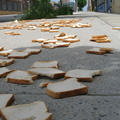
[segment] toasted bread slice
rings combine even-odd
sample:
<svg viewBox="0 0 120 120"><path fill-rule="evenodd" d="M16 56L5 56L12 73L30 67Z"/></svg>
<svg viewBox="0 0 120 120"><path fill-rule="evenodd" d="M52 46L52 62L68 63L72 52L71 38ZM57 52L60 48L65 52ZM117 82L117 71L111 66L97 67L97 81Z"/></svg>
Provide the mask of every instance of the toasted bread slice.
<svg viewBox="0 0 120 120"><path fill-rule="evenodd" d="M58 61L36 61L36 63L35 61L31 67L32 68L37 68L41 67L50 68L58 68L58 63L59 65Z"/></svg>
<svg viewBox="0 0 120 120"><path fill-rule="evenodd" d="M19 84L31 84L34 82L32 81L38 78L38 75L32 75L28 73L27 72L27 71L16 70L8 74L6 78L7 82Z"/></svg>
<svg viewBox="0 0 120 120"><path fill-rule="evenodd" d="M36 74L42 76L46 76L52 78L59 78L64 77L65 73L64 71L53 68L32 68L28 70L28 73L32 74Z"/></svg>
<svg viewBox="0 0 120 120"><path fill-rule="evenodd" d="M73 96L84 94L86 94L88 91L88 87L79 82L78 81L76 78L70 78L62 81L51 83L48 84L46 90L47 94L52 97L55 98L63 98Z"/></svg>
<svg viewBox="0 0 120 120"><path fill-rule="evenodd" d="M46 48L52 49L57 47L54 43L50 43L46 44L42 43L41 46L41 47Z"/></svg>
<svg viewBox="0 0 120 120"><path fill-rule="evenodd" d="M0 59L0 66L3 66L1 67L6 66L13 64L15 61L15 59Z"/></svg>
<svg viewBox="0 0 120 120"><path fill-rule="evenodd" d="M79 39L74 39L70 38L69 39L65 39L61 40L64 42L68 42L72 43L75 42L79 42L81 40Z"/></svg>
<svg viewBox="0 0 120 120"><path fill-rule="evenodd" d="M74 69L76 70L72 70L68 71L65 75L65 78L77 78L79 82L80 81L86 82L90 82L94 79L92 77L96 75L101 75L102 73L102 71L100 70L88 70L78 69Z"/></svg>
<svg viewBox="0 0 120 120"><path fill-rule="evenodd" d="M44 44L53 43L55 44L58 40L47 40L43 42Z"/></svg>
<svg viewBox="0 0 120 120"><path fill-rule="evenodd" d="M0 94L0 109L6 107L10 105L14 102L14 95L12 94Z"/></svg>
<svg viewBox="0 0 120 120"><path fill-rule="evenodd" d="M2 56L6 56L11 54L13 51L13 49L10 49L6 50L0 51L0 55Z"/></svg>
<svg viewBox="0 0 120 120"><path fill-rule="evenodd" d="M43 42L48 40L50 39L39 38L37 39L32 40L32 42Z"/></svg>
<svg viewBox="0 0 120 120"><path fill-rule="evenodd" d="M0 68L0 78L6 77L9 73L15 71L13 70L9 70L9 69L5 67L1 67L3 68Z"/></svg>
<svg viewBox="0 0 120 120"><path fill-rule="evenodd" d="M28 57L29 55L30 57L30 53L26 52L16 51L14 50L11 54L6 57L10 58L23 59Z"/></svg>
<svg viewBox="0 0 120 120"><path fill-rule="evenodd" d="M57 42L54 44L58 47L68 47L70 44L70 42Z"/></svg>
<svg viewBox="0 0 120 120"><path fill-rule="evenodd" d="M41 52L43 50L39 49L35 49L27 48L24 50L22 51L25 52L26 52L30 54L37 54Z"/></svg>
<svg viewBox="0 0 120 120"><path fill-rule="evenodd" d="M49 113L47 107L43 101L38 101L28 104L15 105L13 106L2 108L0 111L0 115L1 115L3 120L52 120L52 113Z"/></svg>

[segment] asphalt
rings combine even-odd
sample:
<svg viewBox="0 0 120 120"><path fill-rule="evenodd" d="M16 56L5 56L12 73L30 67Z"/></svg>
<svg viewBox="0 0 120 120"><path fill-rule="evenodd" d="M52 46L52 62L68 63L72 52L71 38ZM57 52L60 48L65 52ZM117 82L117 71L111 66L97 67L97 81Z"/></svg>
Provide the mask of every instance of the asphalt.
<svg viewBox="0 0 120 120"><path fill-rule="evenodd" d="M12 30L0 30L0 46L2 46L6 49L17 49L21 50L27 48L40 48L42 49L42 52L36 55L33 55L25 59L17 59L15 63L6 68L20 70L28 70L32 64L36 61L44 61L57 60L59 63L59 69L60 69L66 72L73 69L81 69L102 70L103 74L100 76L95 76L92 82L81 82L89 87L87 95L82 95L60 99L54 99L50 97L46 94L45 88L40 88L39 85L41 82L50 81L54 81L52 82L63 80L63 78L59 79L50 79L46 77L42 77L34 81L34 83L30 85L21 85L9 83L6 82L5 78L0 78L0 93L13 93L15 96L15 104L21 104L30 103L34 101L41 100L45 102L50 112L53 113L53 120L120 120L120 30L112 30L112 27L120 27L120 15L118 14L103 13L89 12L79 12L72 15L63 16L59 16L55 19L48 19L45 21L52 21L58 19L73 19L82 18L81 24L87 22L93 25L89 28L77 28L61 27L59 33L49 33L41 32L39 27L37 30L27 30L27 28L20 30L13 30L16 32L20 32L22 35L14 36L10 36L9 34L5 35L4 33ZM40 43L32 43L31 40L38 38L46 38L53 39L54 34L55 35L64 32L68 34L76 34L81 41L76 43L72 43L69 48L64 48L46 49L40 47ZM107 47L114 48L114 52L104 55L100 55L86 54L86 50L94 47ZM109 43L97 43L88 41L92 35L100 35L104 34L108 35L109 39L113 40ZM9 22L1 22L0 25L5 24ZM39 24L39 22L35 22L34 24Z"/></svg>

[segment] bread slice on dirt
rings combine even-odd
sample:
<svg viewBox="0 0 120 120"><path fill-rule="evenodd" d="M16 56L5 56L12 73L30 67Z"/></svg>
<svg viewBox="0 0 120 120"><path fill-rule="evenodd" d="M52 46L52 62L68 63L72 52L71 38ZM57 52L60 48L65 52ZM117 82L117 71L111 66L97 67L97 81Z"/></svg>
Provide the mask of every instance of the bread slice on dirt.
<svg viewBox="0 0 120 120"><path fill-rule="evenodd" d="M14 32L9 35L21 35L21 33L14 33Z"/></svg>
<svg viewBox="0 0 120 120"><path fill-rule="evenodd" d="M61 37L55 37L55 39L60 40L68 39L68 36L65 36Z"/></svg>
<svg viewBox="0 0 120 120"><path fill-rule="evenodd" d="M3 120L52 120L52 113L50 113L49 114L48 109L46 105L43 101L38 101L31 103L27 104L23 104L11 106L3 108L0 110L0 115L1 115Z"/></svg>
<svg viewBox="0 0 120 120"><path fill-rule="evenodd" d="M4 50L4 47L0 47L0 51Z"/></svg>
<svg viewBox="0 0 120 120"><path fill-rule="evenodd" d="M48 84L46 89L46 93L50 96L54 98L63 98L73 96L85 94L88 92L88 87L79 82L78 81L76 78L70 78L62 81L51 83Z"/></svg>
<svg viewBox="0 0 120 120"><path fill-rule="evenodd" d="M14 102L14 95L12 94L0 94L0 109L6 107L10 105Z"/></svg>
<svg viewBox="0 0 120 120"><path fill-rule="evenodd" d="M49 81L48 82L44 82L40 83L39 87L40 86L42 88L47 87L48 84L52 82Z"/></svg>
<svg viewBox="0 0 120 120"><path fill-rule="evenodd" d="M100 70L90 70L78 69L74 69L76 70L72 70L68 71L65 75L65 78L77 78L79 82L80 81L87 82L91 82L93 80L93 76L100 75L102 74L102 71Z"/></svg>
<svg viewBox="0 0 120 120"><path fill-rule="evenodd" d="M102 38L107 37L107 35L93 35L92 38Z"/></svg>
<svg viewBox="0 0 120 120"><path fill-rule="evenodd" d="M107 40L96 40L97 43L105 43L113 41L110 39L105 39Z"/></svg>
<svg viewBox="0 0 120 120"><path fill-rule="evenodd" d="M39 49L36 48L35 50L35 48L33 49L34 48L27 48L21 52L26 52L30 54L37 54L41 52L43 50Z"/></svg>
<svg viewBox="0 0 120 120"><path fill-rule="evenodd" d="M96 54L101 55L106 54L106 51L101 51L100 48L93 48L86 51L86 53L92 54Z"/></svg>
<svg viewBox="0 0 120 120"><path fill-rule="evenodd" d="M100 48L100 51L104 51L108 52L108 53L113 51L115 49L111 48Z"/></svg>
<svg viewBox="0 0 120 120"><path fill-rule="evenodd" d="M64 71L53 68L30 68L28 71L29 74L34 74L42 76L46 76L52 78L59 78L64 77L65 73Z"/></svg>
<svg viewBox="0 0 120 120"><path fill-rule="evenodd" d="M94 41L101 40L105 40L109 38L107 37L103 37L101 38L94 38L90 39L90 41Z"/></svg>
<svg viewBox="0 0 120 120"><path fill-rule="evenodd" d="M28 57L29 55L30 57L30 53L26 52L16 51L14 50L11 54L6 57L10 58L23 59Z"/></svg>
<svg viewBox="0 0 120 120"><path fill-rule="evenodd" d="M44 32L49 32L50 28L41 28L41 31Z"/></svg>
<svg viewBox="0 0 120 120"><path fill-rule="evenodd" d="M37 68L41 67L48 68L58 68L59 63L57 62L59 61L36 61L36 63L35 61L31 67L32 68Z"/></svg>
<svg viewBox="0 0 120 120"><path fill-rule="evenodd" d="M66 47L70 46L70 42L57 42L54 44L58 47Z"/></svg>
<svg viewBox="0 0 120 120"><path fill-rule="evenodd" d="M47 40L43 42L43 44L54 43L54 44L59 40Z"/></svg>
<svg viewBox="0 0 120 120"><path fill-rule="evenodd" d="M61 41L66 42L71 42L69 43L75 42L79 42L80 40L81 39L77 39L67 38L69 39L64 39Z"/></svg>
<svg viewBox="0 0 120 120"><path fill-rule="evenodd" d="M32 40L32 42L43 42L48 40L50 39L39 38L37 39Z"/></svg>
<svg viewBox="0 0 120 120"><path fill-rule="evenodd" d="M15 61L15 59L0 59L0 66L3 66L1 67L6 66L13 64Z"/></svg>
<svg viewBox="0 0 120 120"><path fill-rule="evenodd" d="M6 77L9 73L13 71L14 70L9 70L9 69L5 67L1 67L3 68L0 68L0 78Z"/></svg>
<svg viewBox="0 0 120 120"><path fill-rule="evenodd" d="M57 47L54 43L50 43L46 44L42 43L41 46L41 47L46 48L52 49Z"/></svg>
<svg viewBox="0 0 120 120"><path fill-rule="evenodd" d="M38 75L32 75L27 72L27 71L16 70L8 74L6 78L7 82L11 83L22 84L31 84L34 82L32 81L38 78Z"/></svg>
<svg viewBox="0 0 120 120"><path fill-rule="evenodd" d="M6 50L0 51L0 55L2 56L6 56L12 53L13 51L13 49L10 49Z"/></svg>

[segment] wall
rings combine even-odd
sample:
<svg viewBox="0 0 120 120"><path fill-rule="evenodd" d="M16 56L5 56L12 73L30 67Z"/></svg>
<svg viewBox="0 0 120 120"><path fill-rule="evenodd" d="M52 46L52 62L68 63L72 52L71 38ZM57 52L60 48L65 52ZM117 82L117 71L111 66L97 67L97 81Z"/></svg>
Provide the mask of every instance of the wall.
<svg viewBox="0 0 120 120"><path fill-rule="evenodd" d="M112 0L112 7L111 12L114 13L120 13L120 0Z"/></svg>

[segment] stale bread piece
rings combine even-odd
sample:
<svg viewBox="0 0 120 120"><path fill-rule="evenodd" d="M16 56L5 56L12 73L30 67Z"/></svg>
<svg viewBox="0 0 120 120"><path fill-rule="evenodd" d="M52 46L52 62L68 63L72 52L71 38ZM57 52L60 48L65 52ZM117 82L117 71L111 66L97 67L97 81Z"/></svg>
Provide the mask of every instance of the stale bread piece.
<svg viewBox="0 0 120 120"><path fill-rule="evenodd" d="M42 43L41 46L41 47L46 48L52 49L57 47L54 43L50 43L46 44Z"/></svg>
<svg viewBox="0 0 120 120"><path fill-rule="evenodd" d="M78 69L74 69L76 70L72 70L68 71L65 75L65 78L77 78L79 82L80 81L87 82L91 82L93 78L92 77L96 75L101 75L102 73L102 71L100 70L88 70Z"/></svg>
<svg viewBox="0 0 120 120"><path fill-rule="evenodd" d="M65 39L61 40L64 42L68 42L72 43L75 42L79 42L81 40L79 39L74 39L70 38L69 39Z"/></svg>
<svg viewBox="0 0 120 120"><path fill-rule="evenodd" d="M0 59L0 66L3 66L1 67L6 66L13 64L15 61L15 59Z"/></svg>
<svg viewBox="0 0 120 120"><path fill-rule="evenodd" d="M13 70L9 70L9 69L5 67L1 67L3 68L0 68L0 78L6 77L10 72L15 71Z"/></svg>
<svg viewBox="0 0 120 120"><path fill-rule="evenodd" d="M92 38L103 38L108 36L106 35L96 35L92 36Z"/></svg>
<svg viewBox="0 0 120 120"><path fill-rule="evenodd" d="M40 83L39 87L40 86L42 88L47 87L48 84L52 82L49 81L48 82L44 82Z"/></svg>
<svg viewBox="0 0 120 120"><path fill-rule="evenodd" d="M41 67L50 68L58 68L59 63L57 62L59 61L36 61L36 63L35 61L31 67L32 68L37 68Z"/></svg>
<svg viewBox="0 0 120 120"><path fill-rule="evenodd" d="M86 94L88 91L88 87L79 82L78 81L76 78L70 78L62 81L51 83L48 84L46 90L47 94L52 97L55 98L63 98L73 96L84 94Z"/></svg>
<svg viewBox="0 0 120 120"><path fill-rule="evenodd" d="M4 50L4 47L0 47L0 51Z"/></svg>
<svg viewBox="0 0 120 120"><path fill-rule="evenodd" d="M16 105L3 108L0 110L0 114L3 120L52 120L52 113L49 113L46 105L43 101L37 101L32 103L26 104Z"/></svg>
<svg viewBox="0 0 120 120"><path fill-rule="evenodd" d="M31 41L34 42L43 42L48 40L50 39L39 38Z"/></svg>
<svg viewBox="0 0 120 120"><path fill-rule="evenodd" d="M29 55L30 57L30 53L25 52L17 51L14 50L11 54L6 57L11 58L23 59L28 57Z"/></svg>
<svg viewBox="0 0 120 120"><path fill-rule="evenodd" d="M55 32L59 32L59 30L49 30L50 33Z"/></svg>
<svg viewBox="0 0 120 120"><path fill-rule="evenodd" d="M7 82L11 83L22 84L31 84L34 82L32 81L38 78L38 75L32 75L28 73L27 72L27 71L16 70L8 74L6 78Z"/></svg>
<svg viewBox="0 0 120 120"><path fill-rule="evenodd" d="M21 33L14 33L14 32L9 35L21 35Z"/></svg>
<svg viewBox="0 0 120 120"><path fill-rule="evenodd" d="M49 32L50 28L41 28L41 31L44 32Z"/></svg>
<svg viewBox="0 0 120 120"><path fill-rule="evenodd" d="M70 42L57 42L54 44L58 47L68 47L70 44Z"/></svg>
<svg viewBox="0 0 120 120"><path fill-rule="evenodd" d="M34 48L30 49L32 48L27 48L21 52L26 52L30 54L37 54L41 52L43 50L40 49L36 49L38 48L34 49L36 48L32 49Z"/></svg>
<svg viewBox="0 0 120 120"><path fill-rule="evenodd" d="M0 109L11 105L14 101L14 95L12 94L0 94Z"/></svg>
<svg viewBox="0 0 120 120"><path fill-rule="evenodd" d="M64 77L65 73L64 71L53 68L32 68L28 70L28 73L32 74L36 74L42 76L46 76L52 78L59 78Z"/></svg>
<svg viewBox="0 0 120 120"><path fill-rule="evenodd" d="M43 44L54 43L54 44L59 40L47 40L43 42Z"/></svg>
<svg viewBox="0 0 120 120"><path fill-rule="evenodd" d="M0 55L2 56L6 56L11 54L13 51L13 49L10 49L6 50L0 51Z"/></svg>
<svg viewBox="0 0 120 120"><path fill-rule="evenodd" d="M114 27L111 29L116 30L120 30L120 27Z"/></svg>

